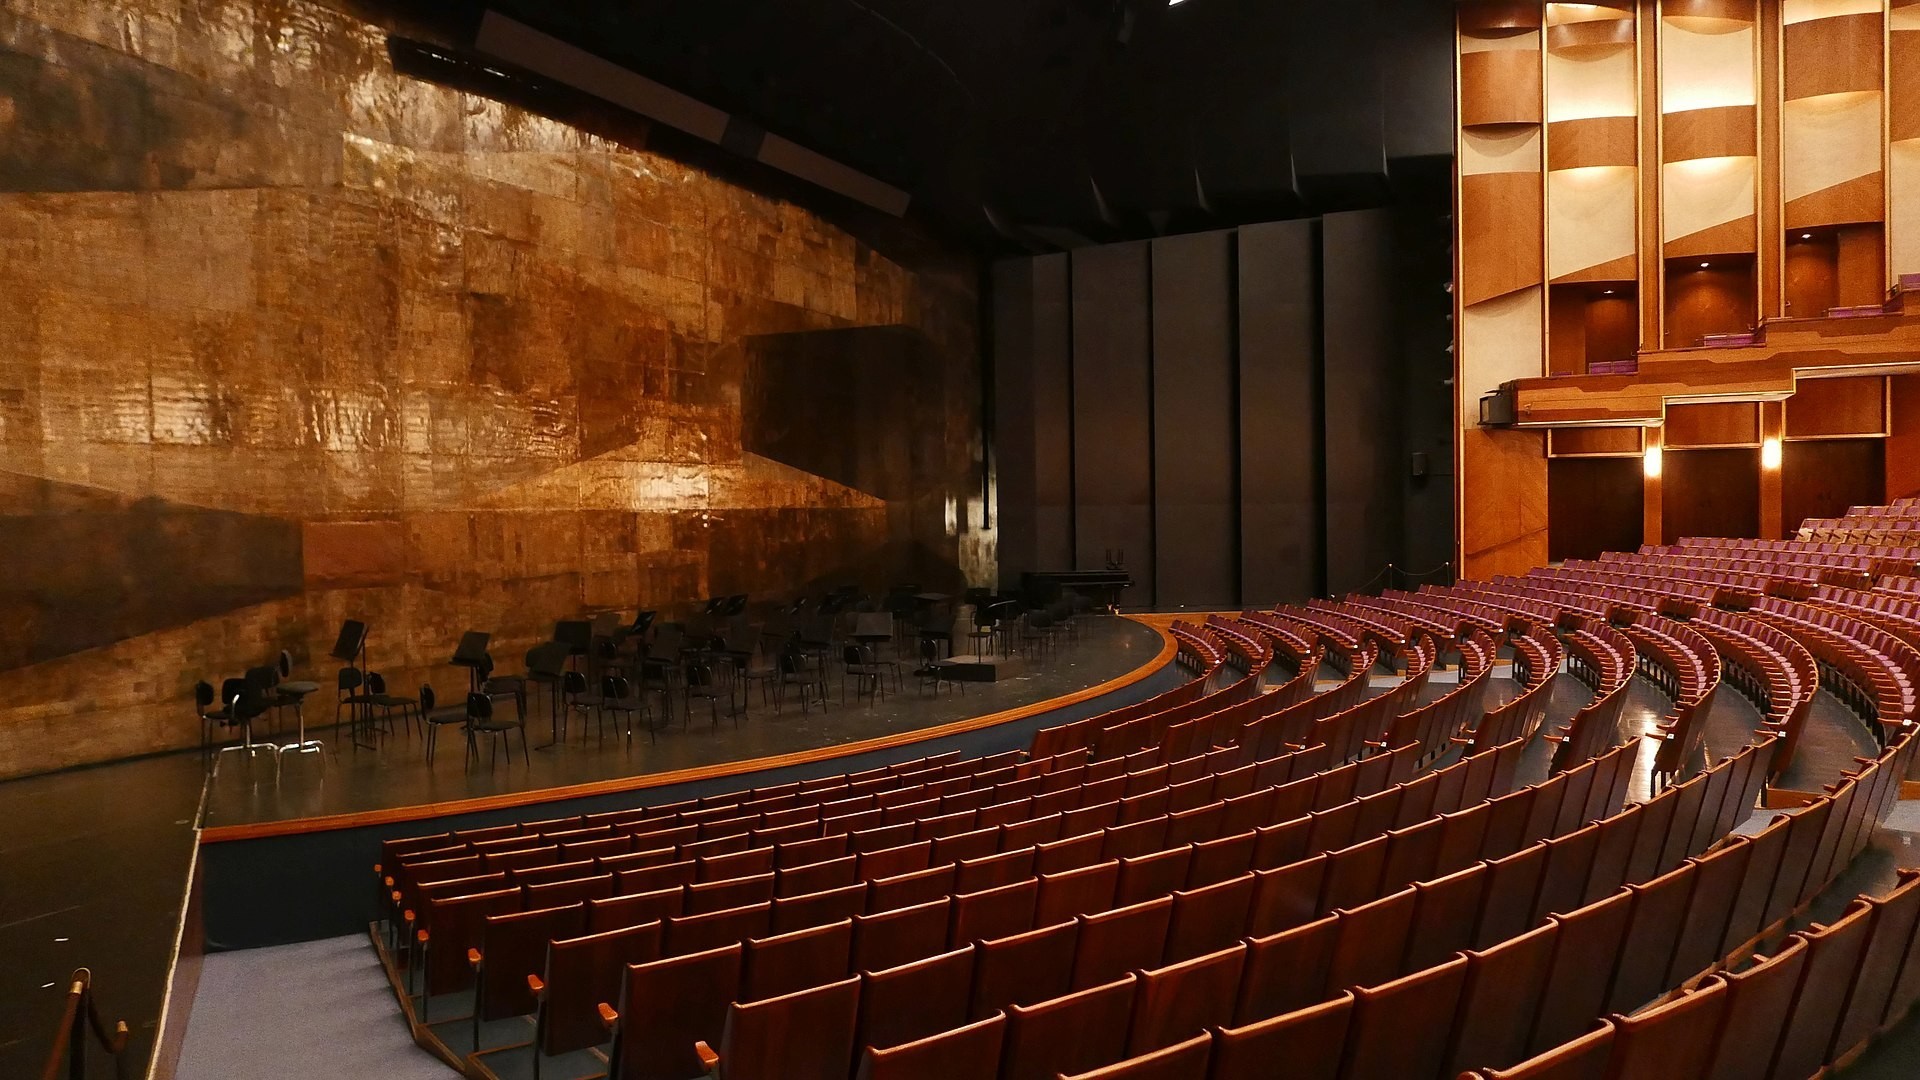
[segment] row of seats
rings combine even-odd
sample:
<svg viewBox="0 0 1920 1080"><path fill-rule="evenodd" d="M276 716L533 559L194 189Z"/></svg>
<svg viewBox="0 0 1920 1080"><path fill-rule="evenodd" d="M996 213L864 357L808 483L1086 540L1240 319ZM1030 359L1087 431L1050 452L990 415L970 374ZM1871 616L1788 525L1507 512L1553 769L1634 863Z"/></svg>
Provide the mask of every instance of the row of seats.
<svg viewBox="0 0 1920 1080"><path fill-rule="evenodd" d="M995 855L1084 836L1107 839L1097 847L1132 853L1155 836L1156 821L1162 833L1205 832L1218 822L1257 821L1297 805L1304 814L1316 790L1344 799L1363 782L1375 790L1389 782L1392 756L1343 772L1319 773L1324 754L1304 753L1231 769L1227 754L1079 782L1080 767L1044 776L1063 778L1067 786L972 810L946 812L948 804L906 803L883 812L908 816L897 824L749 848L749 836L734 834L735 849L722 853L687 854L688 844L566 862L550 847L484 855L477 875L465 859L399 863L406 884L396 891L409 946L419 945L429 995L463 988L471 976L459 966L479 918L509 910L583 900L677 916L702 916L749 902L797 897L862 882L877 882L881 897L905 904L938 883L926 873L933 867L977 865L979 875L998 873ZM980 827L980 815L991 813L995 823ZM1297 774L1311 783L1289 786Z"/></svg>
<svg viewBox="0 0 1920 1080"><path fill-rule="evenodd" d="M1361 903L1274 933L1243 923L1248 936L1237 943L1090 986L1074 984L1062 995L1034 1003L1008 1002L999 1019L974 1011L965 1024L910 1044L868 1049L860 1073L869 1077L1027 1078L1098 1070L1129 1053L1140 1058L1096 1075L1253 1077L1273 1075L1278 1061L1290 1077L1324 1059L1347 1070L1326 1076L1399 1077L1423 1075L1413 1047L1432 1059L1425 1075L1434 1075L1451 1040L1452 1018L1470 963L1457 950L1482 948L1474 1006L1469 1010L1463 1061L1476 1061L1479 1046L1511 1031L1513 955L1559 957L1559 981L1544 991L1560 1013L1575 1017L1585 1005L1593 941L1610 923L1584 916L1556 949L1561 916L1528 937L1537 902L1546 903L1544 861L1552 858L1565 879L1588 863L1553 840ZM716 1055L721 1078L843 1076L848 1063L840 1047L855 1045L863 984L844 990L828 986L778 1001L733 1006ZM1341 1031L1315 1056L1292 1029L1300 1009L1312 1010L1332 992L1352 1002L1348 987L1382 987L1360 991L1369 1018L1349 1042ZM793 1030L774 1018L799 1010L824 1029L819 1069L788 1054L784 1072L763 1070L767 1029ZM1662 850L1671 835L1689 844L1697 823L1670 816L1645 831ZM1750 778L1764 773L1765 744L1716 769L1717 774ZM1444 979L1455 989L1439 1012L1422 1005L1441 998L1424 987ZM1638 825L1646 808L1636 806L1607 819ZM1494 951L1517 934L1530 952ZM1597 762L1578 771L1591 783L1604 771ZM1580 889L1565 898L1581 905L1588 877L1579 874ZM1222 903L1229 923L1237 904ZM1607 759L1631 760L1625 749ZM1720 954L1702 953L1703 967ZM1643 937L1656 934L1650 917ZM1563 775L1549 785L1573 783Z"/></svg>
<svg viewBox="0 0 1920 1080"><path fill-rule="evenodd" d="M1617 1010L1524 1061L1496 1064L1470 1076L1483 1080L1541 1080L1564 1077L1629 1080L1691 1075L1716 1080L1801 1080L1848 1059L1877 1034L1903 1018L1920 998L1920 872L1902 871L1887 897L1856 899L1835 922L1788 934L1765 959L1737 950L1738 962L1640 1012L1625 1017ZM1783 816L1747 843L1747 882L1774 880L1773 904L1761 918L1776 916L1782 892L1796 907L1821 891L1867 842L1872 827L1889 809L1912 765L1916 741L1910 731L1836 790L1797 815Z"/></svg>
<svg viewBox="0 0 1920 1080"><path fill-rule="evenodd" d="M1655 760L1655 773L1672 777L1694 758L1703 737L1705 716L1723 676L1719 655L1706 638L1686 624L1668 618L1652 610L1613 607L1604 593L1596 599L1586 592L1562 592L1557 582L1530 576L1520 579L1503 577L1488 585L1470 587L1473 594L1483 597L1506 596L1561 606L1562 620L1571 612L1585 617L1581 633L1605 635L1613 663L1623 660L1672 698L1673 706L1656 731L1660 741ZM1586 740L1611 739L1625 697L1617 686L1601 692L1589 709L1604 709L1607 715L1592 721L1579 714L1555 761L1576 761L1593 752L1591 740L1584 746L1582 726L1601 729L1605 736L1585 736Z"/></svg>
<svg viewBox="0 0 1920 1080"><path fill-rule="evenodd" d="M933 951L974 940L993 925L983 919L1041 919L1084 906L1090 913L1165 896L1179 889L1200 889L1241 874L1261 874L1293 863L1310 848L1348 846L1457 805L1462 799L1491 794L1496 777L1516 762L1517 746L1503 754L1487 754L1426 777L1416 789L1426 800L1401 798L1410 784L1348 798L1365 788L1356 767L1310 775L1274 794L1260 816L1215 817L1219 835L1190 840L1169 830L1160 850L1134 855L1110 856L1099 834L1009 853L1031 868L1028 876L1008 881L987 896L939 895L920 905L862 916L859 895L843 889L846 906L835 909L811 897L805 910L811 917L850 918L855 922L855 959L878 968L915 958L895 951L876 953L865 946L867 926L883 928L889 951L908 941ZM577 1047L555 1040L562 1029L549 1022L554 1015L574 1018L566 1030L579 1032L578 1018L614 995L606 980L625 954L613 950L631 942L612 936L601 941L553 942L546 971L552 998L540 1010L542 1045L550 1054ZM1255 910L1276 912L1267 921L1278 921L1297 905L1298 875L1281 875L1256 898ZM760 931L758 910L729 914L755 931L742 938L799 929L775 900L768 915L773 921ZM583 971L582 964L600 974L567 984L568 971ZM599 952L599 964L565 959ZM595 905L589 901L586 918L592 922ZM988 915L961 910L971 904Z"/></svg>

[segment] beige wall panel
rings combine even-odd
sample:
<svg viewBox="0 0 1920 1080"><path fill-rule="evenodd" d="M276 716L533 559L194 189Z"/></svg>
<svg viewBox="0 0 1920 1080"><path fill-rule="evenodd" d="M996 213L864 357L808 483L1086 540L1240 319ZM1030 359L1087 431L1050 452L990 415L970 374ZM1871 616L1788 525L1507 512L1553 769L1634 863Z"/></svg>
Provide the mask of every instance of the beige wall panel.
<svg viewBox="0 0 1920 1080"><path fill-rule="evenodd" d="M1541 118L1541 71L1539 55L1531 51L1465 52L1460 58L1460 117L1463 125L1537 123Z"/></svg>
<svg viewBox="0 0 1920 1080"><path fill-rule="evenodd" d="M1790 102L1796 99L1843 92L1880 89L1884 43L1881 17L1877 11L1872 14L1859 14L1797 23L1786 26L1784 45L1784 98Z"/></svg>
<svg viewBox="0 0 1920 1080"><path fill-rule="evenodd" d="M1757 100L1755 63L1756 29L1750 24L1714 19L1678 19L1664 18L1661 45L1661 110L1670 113L1737 105L1754 105Z"/></svg>
<svg viewBox="0 0 1920 1080"><path fill-rule="evenodd" d="M1593 282L1629 282L1635 279L1638 265L1636 255L1628 255L1556 277L1554 283Z"/></svg>
<svg viewBox="0 0 1920 1080"><path fill-rule="evenodd" d="M1549 168L1554 170L1600 166L1634 166L1637 162L1637 122L1633 116L1610 116L1559 122L1549 126Z"/></svg>
<svg viewBox="0 0 1920 1080"><path fill-rule="evenodd" d="M1890 148L1890 171L1888 179L1890 188L1888 234L1891 268L1895 277L1907 273L1920 273L1920 139L1893 143Z"/></svg>
<svg viewBox="0 0 1920 1080"><path fill-rule="evenodd" d="M1625 44L1569 50L1550 49L1546 56L1547 84L1547 120L1553 122L1599 117L1630 117L1636 114L1636 92L1635 53L1630 36Z"/></svg>
<svg viewBox="0 0 1920 1080"><path fill-rule="evenodd" d="M1562 170L1547 174L1549 279L1553 279L1633 254L1636 234L1637 170L1632 167L1609 166Z"/></svg>
<svg viewBox="0 0 1920 1080"><path fill-rule="evenodd" d="M1667 114L1663 119L1661 138L1663 159L1670 162L1709 158L1753 156L1756 152L1756 135L1755 106L1720 107Z"/></svg>
<svg viewBox="0 0 1920 1080"><path fill-rule="evenodd" d="M1543 275L1543 230L1542 180L1539 174L1499 173L1464 177L1461 183L1462 233L1460 294L1462 304L1472 304L1541 282Z"/></svg>
<svg viewBox="0 0 1920 1080"><path fill-rule="evenodd" d="M1463 130L1459 171L1463 176L1493 173L1539 173L1541 169L1541 128L1537 126L1502 126L1490 128Z"/></svg>
<svg viewBox="0 0 1920 1080"><path fill-rule="evenodd" d="M1827 95L1787 101L1782 109L1782 197L1789 202L1869 174L1881 171L1881 94L1875 91Z"/></svg>
<svg viewBox="0 0 1920 1080"><path fill-rule="evenodd" d="M1663 237L1667 242L1754 215L1756 203L1757 162L1754 157L1728 157L1693 160L1666 164L1662 170Z"/></svg>
<svg viewBox="0 0 1920 1080"><path fill-rule="evenodd" d="M1498 32L1486 34L1463 34L1459 39L1459 51L1463 54L1499 51L1521 52L1539 54L1542 38L1538 29L1525 32Z"/></svg>
<svg viewBox="0 0 1920 1080"><path fill-rule="evenodd" d="M1460 386L1462 417L1477 418L1479 398L1510 380L1543 375L1542 335L1544 312L1542 287L1534 286L1464 308L1461 338L1462 354Z"/></svg>

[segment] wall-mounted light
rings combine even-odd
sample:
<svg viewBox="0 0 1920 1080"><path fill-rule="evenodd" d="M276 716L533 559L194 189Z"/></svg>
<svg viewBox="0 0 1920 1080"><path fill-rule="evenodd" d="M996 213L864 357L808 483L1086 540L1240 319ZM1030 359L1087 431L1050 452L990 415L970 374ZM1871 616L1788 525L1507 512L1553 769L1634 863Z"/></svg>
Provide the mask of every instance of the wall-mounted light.
<svg viewBox="0 0 1920 1080"><path fill-rule="evenodd" d="M1760 450L1760 459L1763 469L1774 470L1780 468L1782 461L1782 444L1779 438L1771 437L1763 440Z"/></svg>
<svg viewBox="0 0 1920 1080"><path fill-rule="evenodd" d="M1700 264L1700 268L1704 269L1710 267L1710 261L1702 261Z"/></svg>
<svg viewBox="0 0 1920 1080"><path fill-rule="evenodd" d="M1603 289L1603 295L1613 295L1615 290L1611 289Z"/></svg>
<svg viewBox="0 0 1920 1080"><path fill-rule="evenodd" d="M1662 467L1662 448L1658 446L1650 446L1643 452L1643 470L1646 477L1657 478L1661 475Z"/></svg>
<svg viewBox="0 0 1920 1080"><path fill-rule="evenodd" d="M1801 233L1801 239L1806 240L1811 240L1813 234L1809 233Z"/></svg>

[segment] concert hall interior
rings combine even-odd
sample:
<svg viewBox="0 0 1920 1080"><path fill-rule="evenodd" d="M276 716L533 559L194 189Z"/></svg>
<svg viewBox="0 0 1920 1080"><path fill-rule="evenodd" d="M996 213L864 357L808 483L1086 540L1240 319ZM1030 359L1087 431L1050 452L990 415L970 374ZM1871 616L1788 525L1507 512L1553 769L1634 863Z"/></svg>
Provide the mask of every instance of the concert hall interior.
<svg viewBox="0 0 1920 1080"><path fill-rule="evenodd" d="M0 0L0 752L0 1077L185 1080L296 1076L424 1080L1886 1080L1920 1075L1920 0L651 0Z"/></svg>

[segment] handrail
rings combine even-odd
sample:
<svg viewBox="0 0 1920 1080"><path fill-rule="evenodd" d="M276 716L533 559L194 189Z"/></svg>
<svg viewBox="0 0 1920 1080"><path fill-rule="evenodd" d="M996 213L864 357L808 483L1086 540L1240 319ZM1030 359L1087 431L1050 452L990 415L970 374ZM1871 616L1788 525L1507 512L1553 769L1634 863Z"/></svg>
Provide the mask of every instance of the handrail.
<svg viewBox="0 0 1920 1080"><path fill-rule="evenodd" d="M92 993L90 969L83 967L75 969L59 1028L40 1080L59 1080L61 1061L66 1060L68 1080L85 1080L89 1029L107 1053L114 1058L116 1077L125 1080L129 1055L123 1053L129 1040L129 1030L125 1020L118 1021L111 1036L98 1013Z"/></svg>

